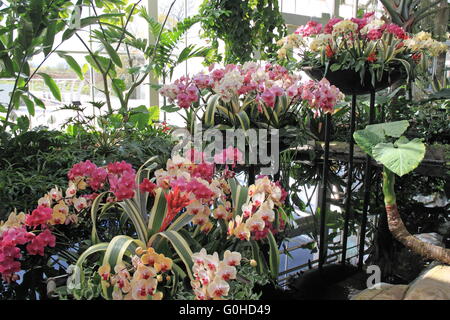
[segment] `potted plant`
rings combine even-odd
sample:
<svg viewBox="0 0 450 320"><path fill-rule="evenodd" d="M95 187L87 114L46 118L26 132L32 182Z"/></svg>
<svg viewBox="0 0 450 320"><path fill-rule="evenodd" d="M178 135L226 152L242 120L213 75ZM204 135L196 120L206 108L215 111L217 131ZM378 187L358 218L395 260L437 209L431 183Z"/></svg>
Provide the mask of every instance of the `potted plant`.
<svg viewBox="0 0 450 320"><path fill-rule="evenodd" d="M208 71L199 73L191 77L186 76L162 87L159 92L172 104L161 109L176 112L184 111L187 129L192 133L196 122L201 121L204 128L217 128L221 130L230 128L247 130L251 128L273 128L282 130L286 137L292 136L293 131L297 137L304 121L298 117L303 107L311 108L316 115L320 113L333 113L335 108L343 98L342 93L325 79L318 81L301 82L299 76L289 71L284 67L270 64L262 65L255 62L248 62L242 65L230 64L224 67L219 65L213 65L209 67Z"/></svg>
<svg viewBox="0 0 450 320"><path fill-rule="evenodd" d="M310 21L305 25L300 27L292 34L279 41L280 48L278 55L280 59L289 61L306 72L312 77L317 79L325 76L328 80L346 94L365 94L386 88L402 78L412 78L416 72L417 66L425 67L425 56L437 56L448 49L446 45L433 39L429 33L408 34L401 26L375 18L374 13L367 13L361 18L344 19L336 18L330 19L325 26L314 21Z"/></svg>

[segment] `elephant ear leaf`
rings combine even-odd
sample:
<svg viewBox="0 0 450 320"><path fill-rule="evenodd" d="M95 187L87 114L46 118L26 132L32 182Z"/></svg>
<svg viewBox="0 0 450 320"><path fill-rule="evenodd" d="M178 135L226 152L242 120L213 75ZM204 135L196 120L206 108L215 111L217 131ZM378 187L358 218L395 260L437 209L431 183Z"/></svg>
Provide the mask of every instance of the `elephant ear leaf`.
<svg viewBox="0 0 450 320"><path fill-rule="evenodd" d="M406 120L401 120L403 121L399 121L369 125L368 125L365 130L369 131L377 135L382 139L384 140L385 136L391 137L398 138L403 134L404 134L407 129L409 126L409 122Z"/></svg>
<svg viewBox="0 0 450 320"><path fill-rule="evenodd" d="M354 133L354 137L355 141L362 150L370 156L374 156L372 154L374 147L380 143L388 142L386 137L399 138L406 131L409 126L409 122L405 120L393 122L369 125L363 130L359 130Z"/></svg>
<svg viewBox="0 0 450 320"><path fill-rule="evenodd" d="M380 136L368 130L359 130L355 132L353 136L355 141L360 148L366 153L371 156L372 156L372 149L378 144L384 141Z"/></svg>
<svg viewBox="0 0 450 320"><path fill-rule="evenodd" d="M402 137L394 143L378 143L372 150L372 152L374 159L382 164L391 171L401 177L417 168L424 157L426 149L424 144L418 139L414 139L410 141L406 137Z"/></svg>

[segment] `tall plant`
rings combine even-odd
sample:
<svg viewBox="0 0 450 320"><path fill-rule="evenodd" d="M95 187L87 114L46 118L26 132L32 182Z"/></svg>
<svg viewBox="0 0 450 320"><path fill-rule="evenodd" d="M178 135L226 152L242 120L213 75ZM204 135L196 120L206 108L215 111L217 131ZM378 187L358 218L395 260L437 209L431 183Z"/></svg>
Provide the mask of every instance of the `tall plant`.
<svg viewBox="0 0 450 320"><path fill-rule="evenodd" d="M171 31L164 26L175 2L174 0L163 23L158 22L151 18L145 7L139 7L141 0L132 4L121 2L102 5L103 12L126 12L126 16L109 23L99 22L100 29L91 31L92 38L99 43L99 49L95 51L91 50L86 42L82 42L89 53L85 60L101 75L103 86L101 90L104 94L109 113L114 112L110 94L114 93L118 97L120 105L119 113L125 115L130 111L129 106L130 99L140 85L152 74L158 77L170 77L177 65L193 57L202 57L207 53L207 48L198 48L193 45L185 47L177 57L173 52L178 48L181 38L193 24L198 22L194 19L186 19L177 24ZM139 38L126 30L130 22L139 15L148 23L150 32L155 41ZM145 58L146 62L141 65L134 65L130 50L135 50ZM126 68L126 73L130 75L131 81L128 85L118 71ZM95 15L98 16L98 4L91 0L91 7ZM126 61L127 67L125 67L124 58Z"/></svg>
<svg viewBox="0 0 450 320"><path fill-rule="evenodd" d="M225 54L223 58L225 63L243 63L251 60L255 58L255 50L261 53L262 58L272 58L276 57L276 41L285 35L286 29L279 7L278 0L245 1L241 0L205 0L200 7L199 13L202 18L202 27L204 31L204 37L210 39L215 50L215 55L209 62L222 59L218 52L219 43L218 39L224 40L225 46Z"/></svg>
<svg viewBox="0 0 450 320"><path fill-rule="evenodd" d="M403 136L409 125L408 121L398 121L389 123L370 125L363 130L356 131L354 135L355 140L361 149L383 165L383 191L389 229L395 238L414 252L422 256L445 263L450 263L450 250L428 243L426 243L413 236L406 228L398 211L395 192L395 176L402 176L411 172L418 166L424 157L425 153L425 145L418 139L409 140Z"/></svg>
<svg viewBox="0 0 450 320"><path fill-rule="evenodd" d="M39 71L41 67L48 59L66 41L76 34L79 29L95 24L107 17L115 16L119 14L92 16L81 18L81 10L84 0L78 0L75 4L68 0L55 0L51 1L37 0L23 0L10 2L6 5L2 3L4 7L1 11L3 22L0 26L0 60L2 64L0 78L7 79L13 79L14 84L10 94L9 102L5 105L0 105L0 112L7 114L0 118L3 123L3 131L9 126L17 125L11 121L11 115L14 109L18 109L21 103L25 104L31 117L35 114L35 105L45 109L45 103L29 91L30 81L36 76L40 76L48 87L55 99L61 102L61 93L55 82L50 75ZM65 59L78 75L82 78L82 70L73 58L59 51L60 56ZM43 53L43 58L36 68L32 69L29 62ZM54 42L62 35L59 44Z"/></svg>
<svg viewBox="0 0 450 320"><path fill-rule="evenodd" d="M153 37L157 38L159 35L159 42L154 54L153 65L153 71L154 75L162 78L164 84L166 80L171 80L175 68L182 63L194 57L206 57L210 54L211 48L209 47L197 46L193 44L186 46L177 54L176 52L180 47L185 35L191 27L200 21L199 16L189 17L179 22L172 28L167 28L161 23L150 17L145 8L141 8L140 12L140 16L146 20L150 28L150 31Z"/></svg>

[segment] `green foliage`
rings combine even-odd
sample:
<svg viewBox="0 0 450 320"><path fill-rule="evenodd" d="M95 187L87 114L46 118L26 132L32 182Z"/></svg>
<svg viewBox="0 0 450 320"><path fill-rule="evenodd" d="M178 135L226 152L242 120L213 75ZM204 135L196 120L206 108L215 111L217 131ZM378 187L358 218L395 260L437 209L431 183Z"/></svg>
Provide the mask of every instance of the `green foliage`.
<svg viewBox="0 0 450 320"><path fill-rule="evenodd" d="M148 56L152 56L152 61L153 71L156 76L162 77L164 82L167 79L171 79L175 68L182 63L194 57L205 57L210 54L211 48L207 47L199 47L194 45L190 45L182 49L180 47L186 33L191 27L200 21L200 17L196 16L186 18L180 21L172 28L168 28L151 17L149 15L145 7L142 7L139 11L140 17L144 18L148 24L152 36L159 41L156 46L151 46L145 50ZM174 52L181 49L179 55Z"/></svg>
<svg viewBox="0 0 450 320"><path fill-rule="evenodd" d="M0 221L15 208L19 210L30 210L35 208L38 199L56 185L63 186L67 185L67 172L75 163L89 159L95 163L100 164L109 162L125 160L137 167L152 156L159 155L162 164L169 158L172 147L172 143L169 136L150 126L145 130L129 129L129 134L121 133L120 139L112 141L105 141L102 134L96 131L82 130L82 126L78 127L74 126L72 134L55 131L50 131L41 128L20 134L15 137L7 135L1 140L0 149L2 156L0 160Z"/></svg>
<svg viewBox="0 0 450 320"><path fill-rule="evenodd" d="M423 159L425 154L425 145L417 138L410 141L402 135L410 124L406 121L397 121L399 122L386 123L373 125L369 125L363 130L359 130L354 133L354 137L356 142L364 151L370 155L377 161L381 163L388 169L396 174L400 177L414 170L420 163ZM389 138L398 138L395 142L391 142Z"/></svg>
<svg viewBox="0 0 450 320"><path fill-rule="evenodd" d="M251 60L255 58L255 51L261 52L261 59L270 59L276 57L276 41L285 35L286 29L279 9L278 0L272 0L248 1L240 0L205 0L200 7L199 14L202 18L201 22L204 33L204 37L210 40L215 50L214 54L207 57L207 62L221 61L222 59L218 52L218 39L224 40L225 46L225 55L223 58L224 63L243 63Z"/></svg>
<svg viewBox="0 0 450 320"><path fill-rule="evenodd" d="M15 121L11 118L12 111L19 108L21 100L27 107L29 113L32 117L35 112L35 106L45 108L44 103L29 92L29 82L37 73L41 76L57 101L61 101L61 93L54 80L48 75L44 73L39 73L39 69L64 41L76 34L77 26L82 28L98 23L101 19L97 17L88 17L80 19L79 13L83 6L83 1L79 1L75 4L68 0L45 1L41 0L22 0L5 3L0 3L3 22L0 26L0 60L2 67L0 73L0 79L14 79L14 85L11 91L9 102L4 105L0 105L0 113L6 113L0 117L3 124L2 128L3 132L8 126L14 131L16 126L27 129L28 126L21 117ZM68 55L62 56L80 77L80 68ZM44 57L35 69L31 70L30 61L42 53L44 53ZM55 41L60 34L64 34L57 45Z"/></svg>
<svg viewBox="0 0 450 320"><path fill-rule="evenodd" d="M101 286L101 278L97 271L98 265L94 264L83 269L83 275L80 279L80 283L76 283L73 281L67 281L67 285L56 288L56 294L58 294L58 299L62 300L66 300L72 296L77 300L90 300L98 298L101 294L102 287ZM73 271L74 267L69 265L68 273L74 275Z"/></svg>
<svg viewBox="0 0 450 320"><path fill-rule="evenodd" d="M239 271L240 276L238 280L231 282L228 298L232 300L258 300L262 293L254 291L255 283L262 286L270 282L267 275L262 275L256 272L255 268L247 264L241 267Z"/></svg>

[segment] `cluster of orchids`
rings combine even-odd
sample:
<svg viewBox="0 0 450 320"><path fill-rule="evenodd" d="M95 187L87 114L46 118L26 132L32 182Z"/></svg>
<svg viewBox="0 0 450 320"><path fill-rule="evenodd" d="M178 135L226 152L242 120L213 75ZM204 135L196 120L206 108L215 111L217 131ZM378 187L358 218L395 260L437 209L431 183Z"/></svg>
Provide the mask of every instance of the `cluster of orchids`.
<svg viewBox="0 0 450 320"><path fill-rule="evenodd" d="M286 97L288 105L292 107L306 101L310 107L317 111L332 112L336 103L343 99L342 93L335 87L330 85L325 78L320 84L315 81L303 83L300 76L288 71L284 66L269 64L261 65L255 62L247 62L242 65L230 64L225 66L211 65L207 71L196 74L192 77L184 76L170 84L164 85L159 92L168 99L170 103L175 103L181 108L186 109L197 106L212 94L219 94L223 107L229 105L224 110L224 115L228 112L237 113L255 107L261 114L265 108L275 109L277 98Z"/></svg>
<svg viewBox="0 0 450 320"><path fill-rule="evenodd" d="M257 240L264 239L270 231L276 233L284 229L284 222L282 215L278 215L277 228L274 227L275 213L284 203L287 193L278 182L271 182L267 176L258 177L254 185L250 186L248 194L250 201L242 206L242 215L235 214L237 208L233 208L231 198L231 190L228 179L234 177L234 172L227 168L215 174L214 169L215 165L206 161L197 164L192 161L194 154L194 150L185 157L175 156L167 162L166 169L160 169L155 172L156 182L155 187L160 187L169 191L166 196L168 203L167 223L163 223L162 231L181 209L185 207L187 213L193 215L192 223L199 226L201 231L207 233L213 228L214 221L221 220L228 224L228 235L243 240ZM215 159L221 163L235 161L240 157L239 150L232 151L226 149ZM204 155L200 152L196 157L203 159Z"/></svg>
<svg viewBox="0 0 450 320"><path fill-rule="evenodd" d="M101 280L108 288L112 286L113 289L112 296L114 300L161 300L163 297L163 292L158 290L158 284L164 282L168 282L172 279L168 273L171 269L173 263L171 259L161 254L156 253L152 247L145 250L138 246L136 253L131 259L131 265L127 266L122 262L114 266L114 272L111 272L111 266L107 264L102 265L98 270Z"/></svg>
<svg viewBox="0 0 450 320"><path fill-rule="evenodd" d="M221 261L217 252L215 252L211 255L207 254L206 249L202 248L200 251L192 255L193 265L192 269L194 277L194 280L190 282L197 300L219 300L223 299L228 295L230 287L228 281L236 279L237 271L236 267L240 265L242 258L240 252L233 252L226 250Z"/></svg>
<svg viewBox="0 0 450 320"><path fill-rule="evenodd" d="M107 202L117 202L132 198L140 191L154 195L158 188L162 189L167 202L167 209L159 231L164 231L178 215L185 212L193 216L191 222L199 227L200 231L207 233L221 220L228 226L228 236L243 240L263 240L269 232L275 233L284 229L284 221L281 215L276 214L286 197L286 192L279 183L270 181L267 176L257 177L255 185L249 186L248 197L249 201L242 206L242 215L238 215L232 204L232 195L229 179L234 178L235 173L226 166L224 170L216 171L216 164L235 163L243 157L239 149L229 148L214 156L213 162L208 162L202 152L192 150L185 156L175 156L167 161L166 167L155 171L153 180L145 179L137 186L136 173L130 164L123 161L111 163L104 166L98 166L88 160L75 164L68 172L69 183L65 192L58 187L52 189L38 201L38 207L29 214L12 212L7 221L0 223L0 272L4 280L9 282L17 280L21 265L20 261L24 248L29 255L44 255L44 247L55 247L57 225L77 224L80 213L89 209L99 193L108 192ZM153 274L165 269L160 268L161 263L170 267L170 262L161 255L156 255L150 248L148 253L142 255L141 260L133 259L133 267L137 271L136 280L143 271ZM117 266L113 269L116 275L107 277L116 288L114 292L117 297L124 296L136 298L136 292L130 290L127 282L129 271ZM104 275L109 274L108 266L103 266L100 271ZM145 260L153 256L157 260ZM199 163L193 159L203 159ZM145 282L135 282L141 284Z"/></svg>
<svg viewBox="0 0 450 320"><path fill-rule="evenodd" d="M431 34L425 32L421 32L415 35L408 34L401 26L376 18L374 12L364 14L363 18L353 18L349 19L333 18L323 25L313 20L298 28L294 33L278 41L279 46L278 57L283 60L287 59L297 61L301 66L322 67L329 63L333 71L341 69L351 69L364 74L367 65L370 70L378 69L382 71L386 68L407 63L412 66L417 64L426 56L436 57L448 49L446 44L432 39Z"/></svg>
<svg viewBox="0 0 450 320"><path fill-rule="evenodd" d="M49 247L55 247L56 239L54 233L57 225L76 225L78 221L78 215L84 210L89 209L93 201L98 195L97 191L104 190L108 185L111 195L107 201L120 201L134 196L135 172L131 165L123 161L111 163L104 167L99 167L88 160L74 165L68 173L69 184L65 192L56 186L38 200L37 208L29 214L13 212L5 222L0 222L0 273L5 281L9 282L19 280L17 273L21 270L20 260L23 256L23 251L20 246L25 246L25 250L28 255L37 255L44 256L44 248Z"/></svg>
<svg viewBox="0 0 450 320"><path fill-rule="evenodd" d="M275 228L274 223L276 216L275 211L281 208L287 196L287 192L280 186L279 182L273 182L266 176L256 178L255 184L250 186L248 192L249 201L242 206L242 215L238 215L233 219L229 221L228 228L228 234L242 240L260 240L266 238L269 232L275 234L285 228L281 213L278 217L278 227Z"/></svg>

